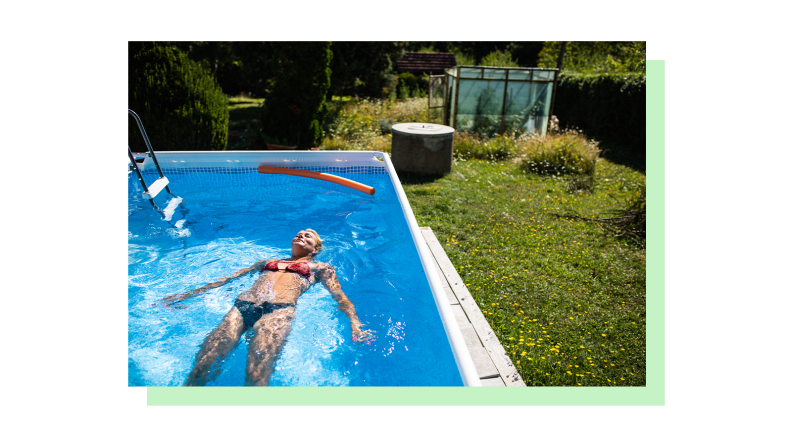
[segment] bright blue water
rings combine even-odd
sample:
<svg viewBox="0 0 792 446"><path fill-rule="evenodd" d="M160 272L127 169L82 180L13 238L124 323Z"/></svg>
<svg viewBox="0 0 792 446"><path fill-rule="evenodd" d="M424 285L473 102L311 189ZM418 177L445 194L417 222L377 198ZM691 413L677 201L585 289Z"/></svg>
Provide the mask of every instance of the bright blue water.
<svg viewBox="0 0 792 446"><path fill-rule="evenodd" d="M128 385L135 386L177 386L183 384L203 340L230 309L236 296L254 283L257 274L251 274L188 300L186 310L162 306L161 299L167 295L195 289L246 267L261 259L290 257L291 238L300 230L311 227L323 237L325 249L316 259L335 266L343 290L355 306L364 328L376 330L376 339L368 343L353 343L348 319L319 282L299 299L291 334L275 367L270 386L452 386L463 385L397 196L386 174L338 174L377 188L374 197L330 183L297 177L251 173L167 173L173 192L185 199L168 223L141 196L142 190L133 173L129 179L128 215L129 283ZM221 374L208 385L243 386L248 340L245 334L222 365ZM170 197L164 190L154 201L164 209ZM156 178L146 174L148 184Z"/></svg>

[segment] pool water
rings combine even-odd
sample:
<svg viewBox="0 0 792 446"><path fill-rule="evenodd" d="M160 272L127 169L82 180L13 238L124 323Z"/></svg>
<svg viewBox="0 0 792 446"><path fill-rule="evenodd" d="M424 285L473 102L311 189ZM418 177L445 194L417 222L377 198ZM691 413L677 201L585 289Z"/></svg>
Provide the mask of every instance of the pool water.
<svg viewBox="0 0 792 446"><path fill-rule="evenodd" d="M301 177L260 174L249 168L166 169L172 191L183 199L168 222L141 197L142 189L134 175L129 175L128 218L129 275L128 330L128 385L133 386L180 386L184 382L202 342L234 304L234 299L257 279L258 273L250 274L185 301L185 310L162 305L163 296L191 290L247 267L260 259L289 257L292 237L301 229L312 228L324 238L324 249L316 259L334 265L343 291L352 300L364 328L376 331L376 338L368 343L352 342L349 321L320 282L299 298L292 329L269 383L273 386L462 386L462 380L395 191L387 174L351 169L332 173L375 187L376 195L370 196L339 185ZM243 386L249 331L221 365L219 376L207 385ZM154 200L163 209L171 196L164 191ZM144 174L149 185L157 176Z"/></svg>

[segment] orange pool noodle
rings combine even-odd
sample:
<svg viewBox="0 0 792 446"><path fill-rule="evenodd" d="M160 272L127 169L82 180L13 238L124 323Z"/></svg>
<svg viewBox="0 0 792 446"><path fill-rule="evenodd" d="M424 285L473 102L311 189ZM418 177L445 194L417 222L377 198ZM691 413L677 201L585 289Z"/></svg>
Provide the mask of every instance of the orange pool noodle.
<svg viewBox="0 0 792 446"><path fill-rule="evenodd" d="M297 169L283 168L264 166L258 166L258 173L273 174L281 174L305 177L331 182L357 190L366 193L370 195L374 195L375 189L369 186L350 180L337 176L329 174Z"/></svg>

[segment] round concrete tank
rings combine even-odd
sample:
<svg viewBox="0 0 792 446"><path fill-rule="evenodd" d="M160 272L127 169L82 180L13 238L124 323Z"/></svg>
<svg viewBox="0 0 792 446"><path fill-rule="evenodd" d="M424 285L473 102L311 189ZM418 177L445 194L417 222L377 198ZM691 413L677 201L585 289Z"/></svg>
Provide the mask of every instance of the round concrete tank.
<svg viewBox="0 0 792 446"><path fill-rule="evenodd" d="M414 123L393 124L392 131L392 145L391 158L395 170L403 172L433 175L451 173L454 130L452 127L436 124Z"/></svg>

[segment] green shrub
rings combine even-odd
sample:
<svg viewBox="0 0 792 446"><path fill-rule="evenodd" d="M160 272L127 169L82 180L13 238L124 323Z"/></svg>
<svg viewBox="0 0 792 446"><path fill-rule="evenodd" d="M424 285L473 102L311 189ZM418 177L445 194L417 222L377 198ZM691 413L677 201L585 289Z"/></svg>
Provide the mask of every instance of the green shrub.
<svg viewBox="0 0 792 446"><path fill-rule="evenodd" d="M229 115L226 97L210 73L191 60L182 52L174 48L154 44L144 46L140 51L130 57L128 107L139 115L153 148L158 151L209 150L225 150L227 141ZM134 119L129 117L129 144L133 151L147 151Z"/></svg>
<svg viewBox="0 0 792 446"><path fill-rule="evenodd" d="M515 156L518 152L517 141L513 138L507 136L490 138L476 133L459 131L455 133L453 152L455 157L463 159L479 159L492 161L509 159Z"/></svg>
<svg viewBox="0 0 792 446"><path fill-rule="evenodd" d="M424 74L417 76L411 73L407 72L405 73L401 73L397 76L398 80L397 89L399 99L418 98L424 98L428 96L428 75Z"/></svg>
<svg viewBox="0 0 792 446"><path fill-rule="evenodd" d="M556 136L538 137L530 138L523 150L524 157L521 163L521 167L524 171L541 175L576 175L593 176L600 151L597 143L587 139L582 135L573 131L568 131Z"/></svg>
<svg viewBox="0 0 792 446"><path fill-rule="evenodd" d="M364 106L342 110L339 115L330 133L334 136L352 140L370 132L376 132L380 130L378 121L376 118L377 113L372 113ZM376 103L372 103L364 99L363 103L371 106L376 107Z"/></svg>
<svg viewBox="0 0 792 446"><path fill-rule="evenodd" d="M280 42L274 45L273 68L275 75L273 91L266 98L262 113L262 127L260 134L263 142L291 146L295 145L300 149L306 149L318 145L323 136L322 121L327 112L326 95L330 85L330 71L329 66L332 56L329 42Z"/></svg>
<svg viewBox="0 0 792 446"><path fill-rule="evenodd" d="M559 117L562 127L582 129L588 136L603 142L612 143L628 147L637 156L645 158L646 124L646 78L644 74L635 73L619 74L600 74L580 75L561 72L555 95L554 114Z"/></svg>

